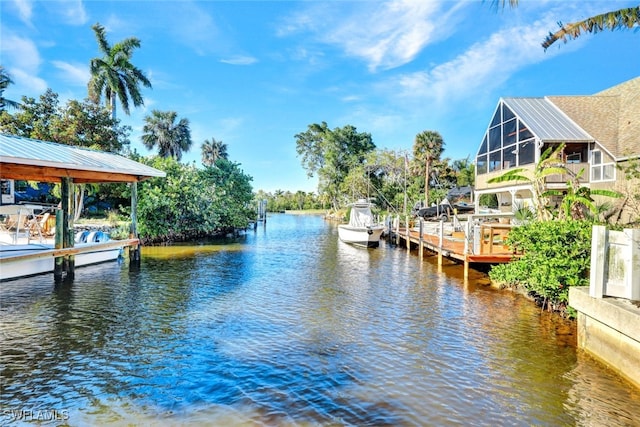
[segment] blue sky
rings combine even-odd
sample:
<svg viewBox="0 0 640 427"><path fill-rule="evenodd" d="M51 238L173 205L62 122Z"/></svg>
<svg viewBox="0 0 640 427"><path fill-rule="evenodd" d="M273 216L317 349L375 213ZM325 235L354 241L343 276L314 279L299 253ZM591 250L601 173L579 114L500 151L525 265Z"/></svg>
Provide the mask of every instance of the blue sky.
<svg viewBox="0 0 640 427"><path fill-rule="evenodd" d="M540 45L547 32L557 29L557 21L570 22L611 10L638 5L637 1L521 0L517 9L495 10L489 1L244 1L60 1L0 0L0 61L15 81L4 96L17 101L24 95L37 97L49 87L60 95L62 101L86 98L89 59L100 56L91 26L97 22L105 26L111 44L134 35L142 44L131 60L150 77L154 89L144 89L145 106L118 117L133 128L131 146L143 154L151 154L139 142L144 119L153 109L174 111L190 121L193 145L182 161L201 163L200 145L212 137L227 144L229 155L253 180L254 190L315 191L317 179L308 179L295 150L295 135L312 123L327 122L330 128L352 125L371 134L378 148L410 152L415 135L427 129L441 132L445 142L445 156L458 160L474 155L500 96L589 95L640 75L640 33L636 31L607 32L557 44L545 51Z"/></svg>

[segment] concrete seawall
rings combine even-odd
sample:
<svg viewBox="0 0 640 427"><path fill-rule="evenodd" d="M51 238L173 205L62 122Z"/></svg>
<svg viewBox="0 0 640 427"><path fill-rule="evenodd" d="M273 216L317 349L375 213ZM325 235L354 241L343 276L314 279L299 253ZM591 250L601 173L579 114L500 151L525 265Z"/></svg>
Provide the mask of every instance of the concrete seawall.
<svg viewBox="0 0 640 427"><path fill-rule="evenodd" d="M569 294L569 305L578 311L578 347L585 350L640 388L640 308L628 300L615 298L594 298L589 295L589 287L571 287Z"/></svg>

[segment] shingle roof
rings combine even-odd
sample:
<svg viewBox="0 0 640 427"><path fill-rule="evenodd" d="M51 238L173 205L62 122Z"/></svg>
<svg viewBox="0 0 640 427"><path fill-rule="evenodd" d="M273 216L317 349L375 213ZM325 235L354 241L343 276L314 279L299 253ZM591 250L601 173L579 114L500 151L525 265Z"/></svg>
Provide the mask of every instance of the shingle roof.
<svg viewBox="0 0 640 427"><path fill-rule="evenodd" d="M77 178L78 182L94 182L119 181L126 182L137 181L151 177L162 177L167 176L164 172L119 155L94 150L4 134L0 134L0 176L5 179L12 179L11 174L19 170L21 174L32 173L39 178L53 178L68 177ZM28 179L23 177L16 179Z"/></svg>
<svg viewBox="0 0 640 427"><path fill-rule="evenodd" d="M586 132L552 103L547 98L510 98L502 98L505 105L511 109L528 127L537 137L544 141L557 141L561 142L578 141L590 142L595 139Z"/></svg>
<svg viewBox="0 0 640 427"><path fill-rule="evenodd" d="M605 148L617 158L636 155L640 155L640 77L638 77L590 96L551 96L547 98L581 127L590 134Z"/></svg>

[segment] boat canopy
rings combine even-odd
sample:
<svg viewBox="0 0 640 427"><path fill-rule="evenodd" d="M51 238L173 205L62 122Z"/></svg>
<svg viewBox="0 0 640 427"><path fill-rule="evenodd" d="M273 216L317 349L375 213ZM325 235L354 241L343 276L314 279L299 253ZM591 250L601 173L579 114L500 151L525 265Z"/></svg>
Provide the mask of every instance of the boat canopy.
<svg viewBox="0 0 640 427"><path fill-rule="evenodd" d="M361 204L357 203L352 205L350 214L349 225L353 227L368 227L373 225L373 216L370 208L370 204Z"/></svg>

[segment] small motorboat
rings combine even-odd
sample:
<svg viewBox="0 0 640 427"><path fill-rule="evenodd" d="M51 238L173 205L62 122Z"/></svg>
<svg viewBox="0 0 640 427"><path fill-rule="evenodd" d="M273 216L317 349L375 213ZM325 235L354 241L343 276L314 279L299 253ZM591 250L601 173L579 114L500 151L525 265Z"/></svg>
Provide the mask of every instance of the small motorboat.
<svg viewBox="0 0 640 427"><path fill-rule="evenodd" d="M349 205L350 209L349 220L348 224L340 224L338 227L338 233L341 241L358 246L369 247L378 247L380 239L384 229L384 225L375 222L375 219L371 211L372 204L368 201L363 199Z"/></svg>

